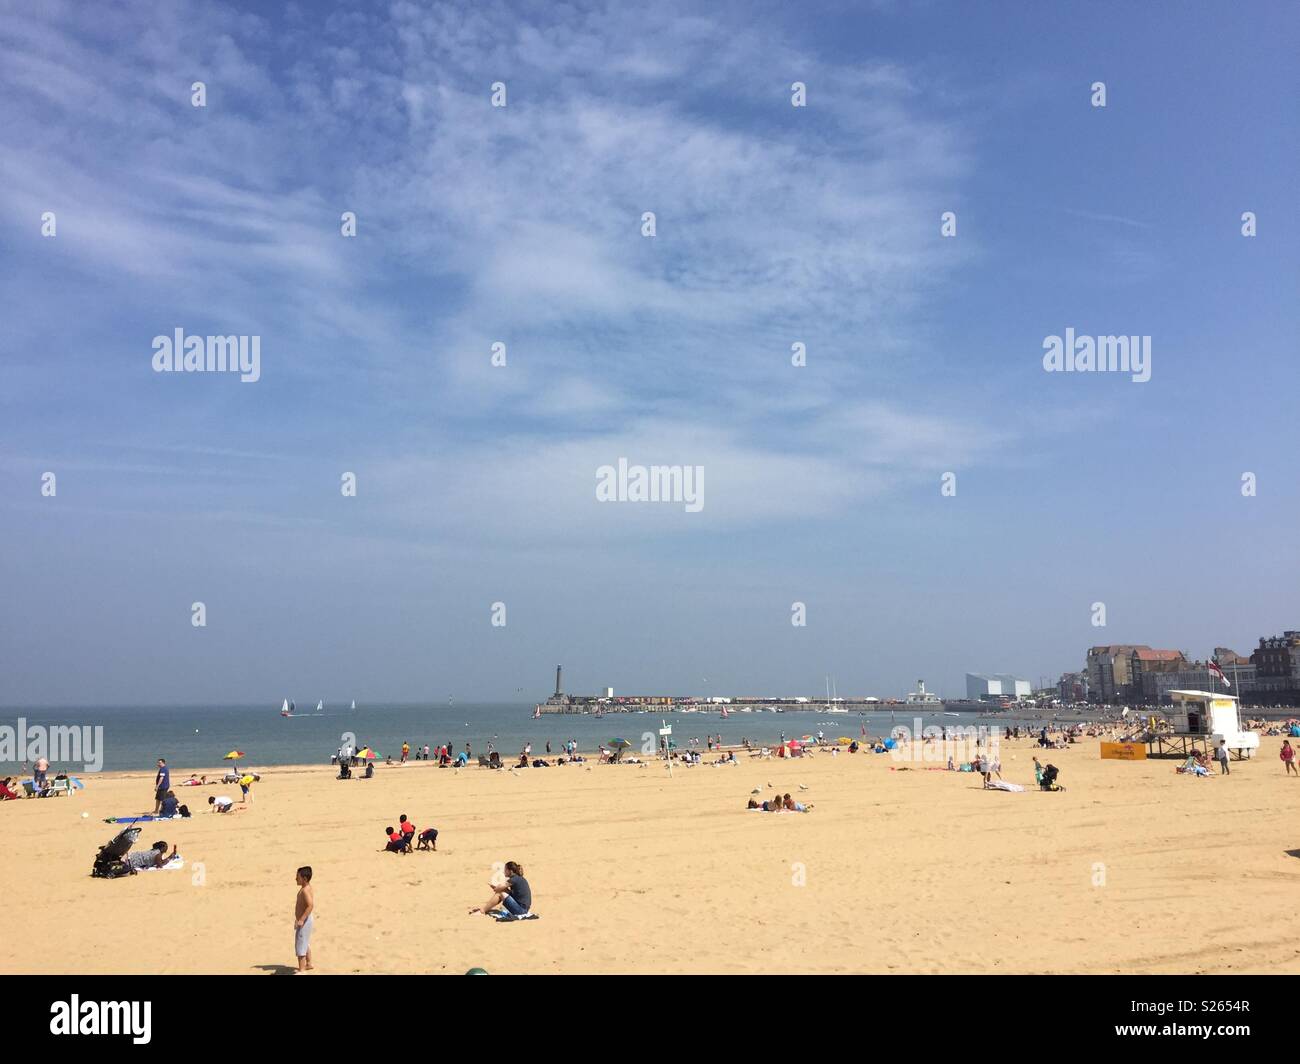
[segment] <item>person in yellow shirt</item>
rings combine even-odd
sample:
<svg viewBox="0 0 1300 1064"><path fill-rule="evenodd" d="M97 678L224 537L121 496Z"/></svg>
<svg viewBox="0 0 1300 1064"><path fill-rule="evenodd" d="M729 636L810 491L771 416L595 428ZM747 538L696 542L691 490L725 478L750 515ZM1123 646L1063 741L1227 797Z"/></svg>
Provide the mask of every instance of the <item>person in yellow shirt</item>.
<svg viewBox="0 0 1300 1064"><path fill-rule="evenodd" d="M240 778L239 782L242 794L241 803L252 803L252 798L251 787L254 782L254 777L250 774L245 774Z"/></svg>

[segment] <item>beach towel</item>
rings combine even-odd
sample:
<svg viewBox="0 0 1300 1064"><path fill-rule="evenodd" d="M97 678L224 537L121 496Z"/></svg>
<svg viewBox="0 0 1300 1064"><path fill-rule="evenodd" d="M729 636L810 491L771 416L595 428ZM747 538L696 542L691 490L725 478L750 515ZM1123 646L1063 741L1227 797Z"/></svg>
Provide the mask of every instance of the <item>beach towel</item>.
<svg viewBox="0 0 1300 1064"><path fill-rule="evenodd" d="M164 821L174 819L184 819L180 814L170 817L150 815L143 815L112 817L104 818L104 823L126 823L143 822Z"/></svg>
<svg viewBox="0 0 1300 1064"><path fill-rule="evenodd" d="M992 781L987 784L987 789L991 789L1012 792L1022 792L1026 789L1024 786L1002 781Z"/></svg>

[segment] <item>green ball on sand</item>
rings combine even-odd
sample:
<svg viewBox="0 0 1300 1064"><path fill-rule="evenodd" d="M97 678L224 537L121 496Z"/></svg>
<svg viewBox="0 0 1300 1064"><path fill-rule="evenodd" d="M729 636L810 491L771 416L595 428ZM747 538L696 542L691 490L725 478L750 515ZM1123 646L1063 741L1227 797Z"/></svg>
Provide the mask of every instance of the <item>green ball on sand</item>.
<svg viewBox="0 0 1300 1064"><path fill-rule="evenodd" d="M482 975L487 975L489 974L484 968L476 967L469 970L464 974L473 976Z"/></svg>

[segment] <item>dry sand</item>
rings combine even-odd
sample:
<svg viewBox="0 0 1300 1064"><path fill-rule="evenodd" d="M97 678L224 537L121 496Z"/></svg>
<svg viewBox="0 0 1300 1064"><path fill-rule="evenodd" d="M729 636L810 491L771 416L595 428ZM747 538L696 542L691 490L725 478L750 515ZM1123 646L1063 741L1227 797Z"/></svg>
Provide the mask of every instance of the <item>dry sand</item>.
<svg viewBox="0 0 1300 1064"><path fill-rule="evenodd" d="M374 780L336 781L330 767L268 768L249 808L223 817L207 812L208 793L239 797L238 786L175 789L196 817L144 826L139 847L160 838L179 843L187 868L108 881L88 876L96 849L117 831L101 818L151 808L152 773L93 775L74 797L0 803L0 886L7 926L0 943L0 971L15 972L134 973L279 973L291 967L295 867L312 864L318 902L313 954L319 973L461 973L476 965L493 973L1054 972L1300 972L1300 944L1287 933L1300 877L1299 778L1284 778L1276 738L1264 738L1258 759L1207 781L1175 775L1173 761L1102 762L1095 739L1043 757L1060 766L1066 793L1034 791L1029 741L1002 743L1005 778L1032 786L1023 794L984 792L976 775L898 768L889 755L849 754L678 769L670 780L662 764L455 772L426 763L377 768ZM494 862L520 861L532 886L538 921L500 924L466 910L484 902ZM402 814L441 830L438 853L382 853L383 830ZM750 790L770 783L817 807L807 815L747 812Z"/></svg>

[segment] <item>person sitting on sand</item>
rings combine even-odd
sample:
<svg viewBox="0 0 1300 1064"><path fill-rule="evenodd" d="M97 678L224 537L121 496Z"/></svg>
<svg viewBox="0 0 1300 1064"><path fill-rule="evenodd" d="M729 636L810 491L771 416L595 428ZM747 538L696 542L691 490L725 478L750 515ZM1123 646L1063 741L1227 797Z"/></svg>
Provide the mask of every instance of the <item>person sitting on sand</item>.
<svg viewBox="0 0 1300 1064"><path fill-rule="evenodd" d="M159 816L168 818L178 816L179 804L180 804L173 791L168 790L165 795L161 803L160 812Z"/></svg>
<svg viewBox="0 0 1300 1064"><path fill-rule="evenodd" d="M0 801L5 800L16 800L22 797L21 788L15 789L10 786L13 781L13 777L5 777L2 784L0 784Z"/></svg>
<svg viewBox="0 0 1300 1064"><path fill-rule="evenodd" d="M123 861L133 875L144 869L153 868L162 868L170 861L179 856L174 845L171 853L167 854L168 843L163 839L154 843L150 850L127 854Z"/></svg>
<svg viewBox="0 0 1300 1064"><path fill-rule="evenodd" d="M495 911L499 905L512 917L516 919L530 914L532 898L530 885L524 877L524 869L516 862L512 861L505 864L506 883L500 885L488 883L493 894L485 906L470 908L469 914L482 913L495 916Z"/></svg>
<svg viewBox="0 0 1300 1064"><path fill-rule="evenodd" d="M410 852L409 840L400 832L390 826L384 829L388 840L383 852L391 852L404 854Z"/></svg>

